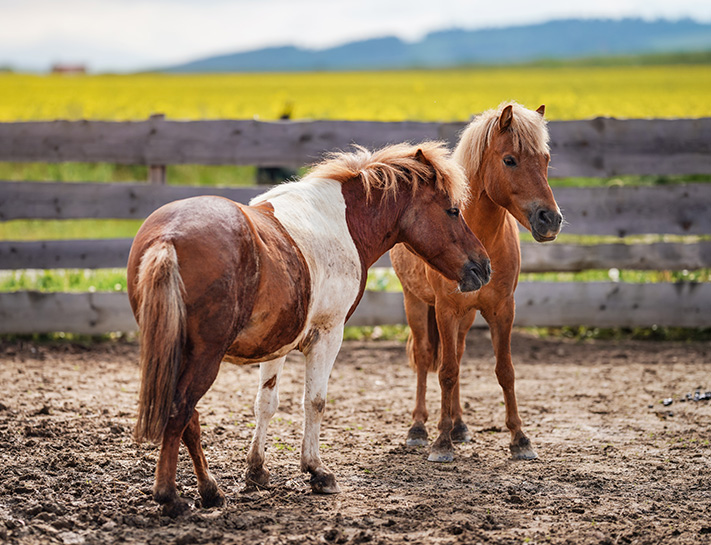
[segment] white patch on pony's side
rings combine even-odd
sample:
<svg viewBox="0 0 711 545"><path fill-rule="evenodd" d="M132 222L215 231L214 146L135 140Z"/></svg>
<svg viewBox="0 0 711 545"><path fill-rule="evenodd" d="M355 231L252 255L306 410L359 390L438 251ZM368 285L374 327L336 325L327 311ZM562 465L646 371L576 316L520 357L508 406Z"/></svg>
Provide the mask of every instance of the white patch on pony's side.
<svg viewBox="0 0 711 545"><path fill-rule="evenodd" d="M325 333L344 321L359 292L361 279L361 265L359 255L349 231L346 219L346 205L342 192L342 183L333 180L308 177L300 181L282 184L250 201L250 205L268 201L273 206L275 216L291 236L303 254L311 274L311 299L304 333L314 328Z"/></svg>

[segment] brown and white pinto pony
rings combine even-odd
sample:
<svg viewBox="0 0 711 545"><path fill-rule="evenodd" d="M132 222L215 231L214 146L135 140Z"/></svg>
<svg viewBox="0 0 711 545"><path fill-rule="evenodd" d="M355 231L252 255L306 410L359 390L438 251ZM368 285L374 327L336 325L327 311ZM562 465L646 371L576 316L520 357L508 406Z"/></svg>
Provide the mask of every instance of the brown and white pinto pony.
<svg viewBox="0 0 711 545"><path fill-rule="evenodd" d="M141 227L133 243L128 261L128 291L132 307L142 332L140 357L141 381L136 438L161 443L153 492L165 513L175 517L188 506L177 494L175 479L179 445L184 441L193 462L203 507L222 505L225 498L208 469L200 441L200 421L195 406L213 383L223 360L238 364L260 363L260 386L255 405L257 423L248 456L246 478L253 485L267 486L270 473L264 468L266 427L278 406L278 381L287 352L297 349L306 357L304 400L305 421L301 458L301 470L309 472L314 493L338 493L335 476L322 465L318 447L319 430L326 403L328 378L342 342L343 325L363 295L368 267L395 244L402 242L463 292L477 290L490 279L489 257L458 212L470 195L463 171L442 144L430 142L418 146L396 145L372 153L360 147L356 152L337 154L314 168L303 180L280 185L253 200L248 207L221 197L198 197L169 203L152 214Z"/></svg>
<svg viewBox="0 0 711 545"><path fill-rule="evenodd" d="M407 444L411 446L427 446L426 422L428 417L425 398L428 371L438 371L441 390L441 411L438 437L431 447L429 461L450 461L454 458L452 441L465 442L471 439L463 420L459 392L459 369L465 346L465 339L478 309L489 325L496 358L496 375L503 390L506 412L506 425L512 434L510 448L514 459L534 459L536 455L522 429L522 422L518 412L514 383L515 379L510 345L514 311L514 292L517 285L521 261L517 221L530 230L537 242L554 240L561 229L562 217L546 177L550 157L548 144L549 138L542 106L535 112L514 103L506 103L475 118L463 132L453 157L465 168L472 196L462 213L466 222L484 245L491 259L492 271L491 283L475 293L460 293L452 282L428 266L402 245L396 246L390 253L394 268L403 286L406 314L411 331L407 346L410 364L417 372L416 404L413 413L413 424L408 433Z"/></svg>

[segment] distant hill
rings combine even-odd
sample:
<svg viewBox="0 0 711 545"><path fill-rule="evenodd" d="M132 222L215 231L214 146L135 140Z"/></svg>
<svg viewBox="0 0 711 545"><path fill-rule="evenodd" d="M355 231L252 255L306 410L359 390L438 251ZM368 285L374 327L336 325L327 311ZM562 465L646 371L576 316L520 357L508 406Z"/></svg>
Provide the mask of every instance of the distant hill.
<svg viewBox="0 0 711 545"><path fill-rule="evenodd" d="M314 50L291 46L275 47L206 58L162 69L167 72L258 72L336 70L389 69L420 67L448 67L478 64L501 64L524 63L543 60L560 60L593 57L711 51L711 24L699 23L689 19L674 21L663 20L647 21L640 19L606 20L572 20L553 21L535 25L475 30L451 29L430 33L418 42L409 43L392 36L349 43L328 49Z"/></svg>

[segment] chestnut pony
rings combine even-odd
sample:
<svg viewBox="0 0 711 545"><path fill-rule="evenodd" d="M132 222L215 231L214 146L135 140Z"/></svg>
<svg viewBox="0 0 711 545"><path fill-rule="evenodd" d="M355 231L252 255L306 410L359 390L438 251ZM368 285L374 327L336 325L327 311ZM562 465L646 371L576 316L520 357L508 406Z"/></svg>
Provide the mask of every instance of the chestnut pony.
<svg viewBox="0 0 711 545"><path fill-rule="evenodd" d="M335 477L322 465L317 444L327 396L327 380L342 342L343 325L363 295L368 267L396 243L403 243L463 292L478 289L490 279L489 257L458 211L470 193L462 170L442 144L431 142L417 146L397 145L372 153L360 147L356 152L336 154L313 169L303 180L280 185L253 200L248 207L221 197L204 196L173 202L155 211L140 228L133 243L128 262L128 295L142 333L140 356L141 378L136 439L161 443L153 493L167 515L176 516L188 507L177 494L175 480L179 446L182 439L192 459L203 506L223 505L224 496L208 469L200 441L200 423L196 405L213 383L223 360L241 365L261 362L259 391L255 405L257 423L247 460L247 482L265 486L270 476L264 467L266 428L278 405L278 381L287 352L297 349L306 356L304 400L305 421L301 457L301 470L309 472L314 493L338 493Z"/></svg>
<svg viewBox="0 0 711 545"><path fill-rule="evenodd" d="M506 412L506 425L512 434L510 448L514 459L534 459L536 455L523 431L517 407L510 344L514 312L514 292L517 285L521 261L517 221L530 230L537 242L555 240L561 226L562 217L547 181L547 171L549 162L548 133L544 119L544 105L534 112L514 103L508 103L477 116L462 133L453 157L465 168L473 198L462 211L466 222L484 245L491 258L492 281L474 294L459 293L454 283L428 266L401 244L390 251L393 266L403 286L406 314L411 330L408 345L410 364L417 372L416 404L413 413L414 422L408 433L407 444L411 446L427 445L425 392L428 371L438 370L441 389L441 413L438 427L440 434L431 447L429 461L450 461L454 458L452 441L462 442L471 440L463 420L459 392L459 368L464 351L466 337L478 309L489 325L496 358L496 375L503 390Z"/></svg>

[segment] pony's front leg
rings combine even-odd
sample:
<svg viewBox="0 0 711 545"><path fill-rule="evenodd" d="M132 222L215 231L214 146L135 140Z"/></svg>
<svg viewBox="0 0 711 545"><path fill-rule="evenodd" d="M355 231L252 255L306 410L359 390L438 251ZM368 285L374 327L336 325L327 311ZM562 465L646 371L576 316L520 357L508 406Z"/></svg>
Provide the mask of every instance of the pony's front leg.
<svg viewBox="0 0 711 545"><path fill-rule="evenodd" d="M471 441L471 436L468 429L462 418L463 413L460 398L460 380L452 391L452 412L453 428L451 433L452 441L456 443L466 443ZM457 342L457 368L461 371L461 365L466 345L466 337L473 323L476 316L476 310L473 310L469 313L460 321Z"/></svg>
<svg viewBox="0 0 711 545"><path fill-rule="evenodd" d="M490 327L491 337L496 359L496 365L495 370L498 381L503 391L506 413L506 425L511 433L511 439L510 450L514 459L532 460L538 458L532 447L530 441L522 430L522 421L519 415L515 390L515 372L511 356L511 334L514 316L514 305L513 298L501 302L496 312L491 315L484 315Z"/></svg>
<svg viewBox="0 0 711 545"><path fill-rule="evenodd" d="M277 410L279 401L278 390L278 383L286 357L271 361L260 363L260 378L259 388L254 407L256 419L256 426L247 459L248 466L245 477L247 487L257 486L264 487L268 486L269 480L269 471L264 467L266 434L269 422Z"/></svg>
<svg viewBox="0 0 711 545"><path fill-rule="evenodd" d="M437 462L452 462L454 455L454 451L451 434L453 427L453 412L454 390L458 389L459 373L459 363L457 351L457 346L459 319L452 313L450 309L437 306L436 311L437 325L440 336L441 350L441 362L439 372L439 379L441 391L441 412L438 427L440 434L432 446L427 460Z"/></svg>
<svg viewBox="0 0 711 545"><path fill-rule="evenodd" d="M319 445L320 427L326 405L328 380L336 357L341 346L343 333L343 325L328 332L321 331L318 340L305 352L306 360L304 396L304 410L305 418L301 457L301 470L311 474L310 482L313 492L321 494L334 494L340 492L335 476L324 467L319 455Z"/></svg>
<svg viewBox="0 0 711 545"><path fill-rule="evenodd" d="M415 405L412 415L413 423L408 432L406 442L406 446L426 446L428 442L428 436L425 424L429 418L426 404L427 375L429 371L436 368L435 362L437 345L433 340L438 339L438 333L431 334L430 327L436 328L434 320L430 324L429 315L431 307L411 293L407 288L403 287L405 311L410 332L407 344L407 350L410 367L415 370L417 378L416 398Z"/></svg>

